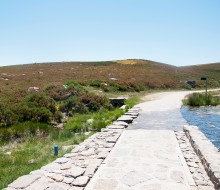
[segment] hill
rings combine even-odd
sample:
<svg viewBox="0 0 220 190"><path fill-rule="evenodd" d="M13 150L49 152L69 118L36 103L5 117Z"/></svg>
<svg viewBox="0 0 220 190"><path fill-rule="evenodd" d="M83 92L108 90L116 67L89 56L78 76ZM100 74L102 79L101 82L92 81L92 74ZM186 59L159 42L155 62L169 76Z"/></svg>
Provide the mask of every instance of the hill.
<svg viewBox="0 0 220 190"><path fill-rule="evenodd" d="M179 81L195 80L200 88L203 84L200 80L200 76L209 76L211 85L213 87L219 86L220 82L220 63L182 67L177 67L165 64L147 60L124 60L122 61L90 62L70 62L48 63L39 63L24 65L0 67L0 83L1 87L0 92L1 96L10 95L13 91L13 94L21 94L27 91L28 87L34 86L39 87L41 91L49 84L63 84L69 80L73 80L85 85L91 84L92 81L98 81L106 83L113 83L126 86L137 85L141 85L146 88L154 89L175 88L184 88L185 84Z"/></svg>

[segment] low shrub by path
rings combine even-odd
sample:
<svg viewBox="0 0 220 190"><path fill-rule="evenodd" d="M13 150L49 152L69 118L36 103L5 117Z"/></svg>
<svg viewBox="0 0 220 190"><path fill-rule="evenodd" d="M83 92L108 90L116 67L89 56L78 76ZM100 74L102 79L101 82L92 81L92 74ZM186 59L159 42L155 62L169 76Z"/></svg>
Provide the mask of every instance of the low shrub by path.
<svg viewBox="0 0 220 190"><path fill-rule="evenodd" d="M216 97L209 93L206 98L206 94L204 93L192 93L194 94L190 94L187 98L183 100L184 105L193 106L206 106L210 105L211 106L215 106L220 105L220 97Z"/></svg>

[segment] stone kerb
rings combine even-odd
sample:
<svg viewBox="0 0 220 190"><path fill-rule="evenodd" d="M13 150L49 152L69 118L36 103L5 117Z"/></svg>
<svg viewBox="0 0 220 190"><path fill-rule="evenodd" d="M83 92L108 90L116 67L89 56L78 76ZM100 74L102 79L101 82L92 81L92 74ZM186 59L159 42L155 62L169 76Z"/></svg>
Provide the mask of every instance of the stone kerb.
<svg viewBox="0 0 220 190"><path fill-rule="evenodd" d="M199 157L208 175L215 186L216 189L220 189L220 153L216 147L211 143L199 129L199 128L195 126L191 126L185 125L184 127L184 131L196 153Z"/></svg>
<svg viewBox="0 0 220 190"><path fill-rule="evenodd" d="M129 123L130 123L137 117L140 110L136 108L128 110L126 117L122 116L123 120L118 119L110 125L98 132L93 135L77 146L69 153L42 167L41 169L33 171L30 174L22 176L10 184L8 186L5 190L18 190L22 189L27 190L67 190L80 190L84 189L104 160L108 155L121 135L125 128L127 128ZM127 117L130 112L132 115L132 119Z"/></svg>

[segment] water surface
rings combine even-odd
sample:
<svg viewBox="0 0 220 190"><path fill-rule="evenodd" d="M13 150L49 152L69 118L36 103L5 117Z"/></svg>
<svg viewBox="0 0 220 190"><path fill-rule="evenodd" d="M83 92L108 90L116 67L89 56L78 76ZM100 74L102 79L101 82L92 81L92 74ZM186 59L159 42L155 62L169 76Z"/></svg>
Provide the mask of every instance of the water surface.
<svg viewBox="0 0 220 190"><path fill-rule="evenodd" d="M181 109L181 112L183 116L187 121L190 125L194 125L199 127L200 129L213 144L220 150L220 106L214 107L208 107L192 108L185 106L184 105Z"/></svg>

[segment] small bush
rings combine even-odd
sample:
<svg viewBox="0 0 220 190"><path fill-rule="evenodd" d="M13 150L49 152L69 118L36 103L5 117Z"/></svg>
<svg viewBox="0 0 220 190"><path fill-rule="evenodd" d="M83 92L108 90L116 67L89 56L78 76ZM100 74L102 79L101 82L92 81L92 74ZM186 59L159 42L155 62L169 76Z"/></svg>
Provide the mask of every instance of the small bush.
<svg viewBox="0 0 220 190"><path fill-rule="evenodd" d="M214 95L208 94L207 98L206 99L206 94L196 93L194 93L190 95L185 99L184 98L183 102L185 105L194 106L203 106L210 105L215 106L220 104L220 98L216 97L212 96Z"/></svg>
<svg viewBox="0 0 220 190"><path fill-rule="evenodd" d="M64 85L50 85L49 87L45 88L45 93L52 98L57 101L65 100L72 96L80 96L86 93L88 92L80 85L80 84L73 81L69 81Z"/></svg>
<svg viewBox="0 0 220 190"><path fill-rule="evenodd" d="M0 140L3 142L13 141L19 139L31 137L35 136L42 137L47 136L51 130L51 127L48 125L43 123L39 123L28 121L29 122L19 123L17 124L8 128L1 129L0 132Z"/></svg>
<svg viewBox="0 0 220 190"><path fill-rule="evenodd" d="M5 105L0 105L0 121L2 126L6 127L17 123L18 121L19 117L14 111L12 108L4 106Z"/></svg>
<svg viewBox="0 0 220 190"><path fill-rule="evenodd" d="M19 117L19 121L21 122L28 121L32 121L41 122L50 123L51 120L53 115L50 110L44 107L41 107L29 106L25 104L20 104L18 108L17 109L17 113Z"/></svg>
<svg viewBox="0 0 220 190"><path fill-rule="evenodd" d="M89 111L97 111L101 109L101 108L110 109L111 107L111 106L108 99L106 97L98 95L92 94L86 93L88 94L86 94L81 97L81 101L87 108L88 106Z"/></svg>
<svg viewBox="0 0 220 190"><path fill-rule="evenodd" d="M102 87L103 86L103 82L99 80L95 80L89 83L89 85L93 87Z"/></svg>
<svg viewBox="0 0 220 190"><path fill-rule="evenodd" d="M48 96L42 93L40 94L33 93L35 94L31 94L27 96L23 102L25 104L30 107L43 107L48 109L52 112L54 113L55 111L55 101L51 98Z"/></svg>
<svg viewBox="0 0 220 190"><path fill-rule="evenodd" d="M61 111L69 113L71 112L72 113L87 113L88 111L88 107L87 109L86 105L81 102L79 97L73 96L69 98L61 103L60 108Z"/></svg>

